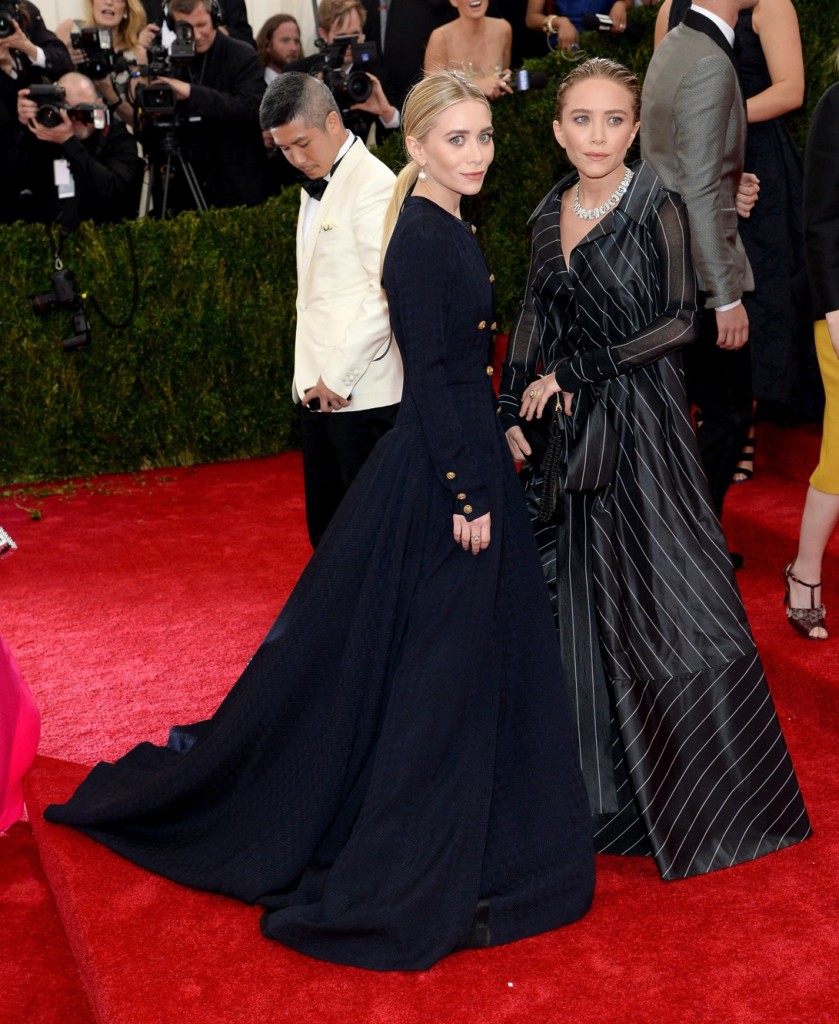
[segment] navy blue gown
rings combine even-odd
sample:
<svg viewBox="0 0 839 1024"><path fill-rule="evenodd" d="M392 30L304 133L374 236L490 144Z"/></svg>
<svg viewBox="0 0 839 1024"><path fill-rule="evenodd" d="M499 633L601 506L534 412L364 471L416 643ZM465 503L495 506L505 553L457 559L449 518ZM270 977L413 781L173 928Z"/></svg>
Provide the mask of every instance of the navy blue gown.
<svg viewBox="0 0 839 1024"><path fill-rule="evenodd" d="M405 391L397 424L379 443L342 504L276 623L211 720L173 730L166 748L142 743L114 764L98 764L67 804L47 807L47 820L71 824L134 862L179 882L263 905L263 933L320 959L378 969L424 969L458 948L503 943L568 923L587 912L593 892L593 847L589 810L575 746L550 606L524 501L497 417L486 362L492 307L492 281L470 227L423 198L408 198L388 250L383 276L405 369ZM492 541L477 557L452 542L452 512L476 515L491 510Z"/></svg>

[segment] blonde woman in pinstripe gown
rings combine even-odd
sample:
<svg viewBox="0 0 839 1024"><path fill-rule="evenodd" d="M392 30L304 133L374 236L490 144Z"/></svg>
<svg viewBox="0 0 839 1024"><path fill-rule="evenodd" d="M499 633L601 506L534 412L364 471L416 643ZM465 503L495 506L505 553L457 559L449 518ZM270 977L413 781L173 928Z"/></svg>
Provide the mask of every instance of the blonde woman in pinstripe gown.
<svg viewBox="0 0 839 1024"><path fill-rule="evenodd" d="M513 331L502 382L500 411L512 454L525 464L523 475L554 609L576 722L582 765L595 819L595 847L602 852L652 854L664 879L692 876L730 866L796 843L810 835L810 825L734 578L728 551L712 505L688 412L680 349L695 339L696 290L684 205L641 160L627 168L625 154L639 127L640 92L634 76L612 61L595 59L578 66L559 88L554 132L576 169L549 192L532 217L532 261L525 297Z"/></svg>

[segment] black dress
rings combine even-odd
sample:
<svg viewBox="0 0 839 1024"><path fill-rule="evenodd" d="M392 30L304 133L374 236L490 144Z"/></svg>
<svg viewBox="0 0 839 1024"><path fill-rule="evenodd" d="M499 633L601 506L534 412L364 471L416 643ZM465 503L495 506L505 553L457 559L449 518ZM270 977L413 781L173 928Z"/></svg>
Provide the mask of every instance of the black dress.
<svg viewBox="0 0 839 1024"><path fill-rule="evenodd" d="M748 125L744 165L745 170L757 174L761 182L760 196L749 218L739 218L738 230L754 273L756 291L743 296L751 327L749 344L754 398L807 412L813 409L818 384L812 379L812 360L802 350L802 333L794 300L793 281L803 267L803 165L801 155L782 116ZM737 70L746 100L770 87L772 83L758 35L752 30L752 10L740 12L736 30L740 50ZM806 345L811 354L811 335L807 329Z"/></svg>
<svg viewBox="0 0 839 1024"><path fill-rule="evenodd" d="M650 167L639 160L631 185L617 208L592 227L565 263L560 238L560 195L576 181L576 172L557 184L533 215L533 257L525 299L512 335L502 383L501 406L505 430L517 422L522 393L537 372L554 373L562 389L575 392L575 409L567 425L568 447L598 441L586 432L589 410L605 409L606 429L615 441L616 461L608 483L599 490L564 492L557 522L539 523L536 514L545 485L538 471L530 476L527 489L545 572L553 597L563 660L567 672L588 791L596 821L595 848L605 853L653 853L663 878L684 877L736 864L798 841L810 834L809 822L734 578L729 554L711 502L688 412L680 349L695 339L696 290L684 203L663 188Z"/></svg>
<svg viewBox="0 0 839 1024"><path fill-rule="evenodd" d="M586 913L593 893L593 857L590 814L579 769L549 603L522 494L497 419L485 361L493 306L490 276L470 228L425 199L409 198L391 241L383 273L405 367L405 390L397 425L377 444L264 642L211 721L174 730L165 749L143 743L114 764L99 763L67 804L47 808L47 819L71 824L139 864L182 883L264 905L264 934L321 959L379 969L422 969L462 946L498 944L557 927ZM467 504L492 515L492 541L479 556L462 551L452 540L452 513Z"/></svg>

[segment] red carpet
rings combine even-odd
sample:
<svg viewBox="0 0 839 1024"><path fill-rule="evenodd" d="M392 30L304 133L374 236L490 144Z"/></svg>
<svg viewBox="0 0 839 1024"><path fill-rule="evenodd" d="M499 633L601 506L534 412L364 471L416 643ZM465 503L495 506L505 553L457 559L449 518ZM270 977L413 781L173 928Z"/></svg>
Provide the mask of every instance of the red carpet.
<svg viewBox="0 0 839 1024"><path fill-rule="evenodd" d="M739 576L817 835L805 844L733 870L686 882L663 884L647 861L600 857L595 909L575 926L504 948L460 954L421 974L381 974L317 963L260 937L257 909L182 888L141 871L74 832L41 822L43 803L66 797L85 770L74 763L115 756L142 737L162 742L169 724L203 716L215 707L268 627L309 554L304 538L298 457L294 456L104 479L44 496L18 494L0 499L0 519L21 546L0 574L0 629L18 658L43 713L42 756L26 781L29 806L42 859L78 969L71 962L25 823L0 841L0 895L6 927L0 930L0 1021L118 1024L223 1024L271 1020L326 1024L458 1024L482 1022L665 1024L727 1022L834 1022L839 1015L836 986L839 828L836 688L839 684L839 560L835 548L826 568L826 599L837 609L837 639L824 645L798 641L782 620L780 566L792 557L804 487L759 470L751 484L733 489L727 524L732 546L746 553L747 567ZM772 439L773 457L788 442L781 436Z"/></svg>

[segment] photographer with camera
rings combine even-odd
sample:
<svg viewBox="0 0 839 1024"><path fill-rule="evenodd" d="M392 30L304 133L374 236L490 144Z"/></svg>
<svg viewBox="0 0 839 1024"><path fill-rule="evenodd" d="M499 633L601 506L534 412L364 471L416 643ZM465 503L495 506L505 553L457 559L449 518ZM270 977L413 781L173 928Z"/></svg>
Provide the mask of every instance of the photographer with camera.
<svg viewBox="0 0 839 1024"><path fill-rule="evenodd" d="M128 219L137 216L143 171L135 139L118 118L111 118L91 79L77 72L71 72L61 77L54 86L32 86L19 92L17 107L23 137L18 152L16 189L17 219L48 223L58 222L69 230L82 220L88 219L101 223Z"/></svg>
<svg viewBox="0 0 839 1024"><path fill-rule="evenodd" d="M245 0L225 0L217 3L219 27L220 31L251 46L256 48L253 32L247 18L247 8ZM165 26L167 14L167 0L143 0L148 21L156 27Z"/></svg>
<svg viewBox="0 0 839 1024"><path fill-rule="evenodd" d="M93 80L99 93L112 112L117 112L125 125L133 122L133 108L127 94L130 62L146 63L146 50L152 45L157 29L147 24L145 9L140 0L85 0L85 15L83 20L66 19L57 26L56 34L66 45L76 69Z"/></svg>
<svg viewBox="0 0 839 1024"><path fill-rule="evenodd" d="M365 44L364 29L367 13L361 0L320 0L317 11L318 37L316 44L320 52L290 65L288 70L301 71L318 77L329 87L341 112L345 125L366 143L373 126L390 130L400 126L400 112L388 99L383 85L384 71L374 44Z"/></svg>
<svg viewBox="0 0 839 1024"><path fill-rule="evenodd" d="M266 156L259 124L259 107L265 87L262 66L254 49L220 31L218 0L170 0L166 21L177 37L170 52L171 57L177 44L183 51L194 45L194 56L179 56L177 62L170 60L171 69L162 73L155 66L148 84L156 89L155 102L160 98L160 86L170 89L175 111L159 117L149 100L148 86L136 92L144 127L143 144L155 169L155 211L158 215L203 207L226 207L258 204L266 198ZM181 163L166 161L175 146Z"/></svg>
<svg viewBox="0 0 839 1024"><path fill-rule="evenodd" d="M17 110L17 95L19 90L32 84L53 81L73 68L67 49L56 35L47 29L37 8L26 0L0 0L0 223L7 223L17 219L16 201L13 186L17 179L17 153L19 130Z"/></svg>

